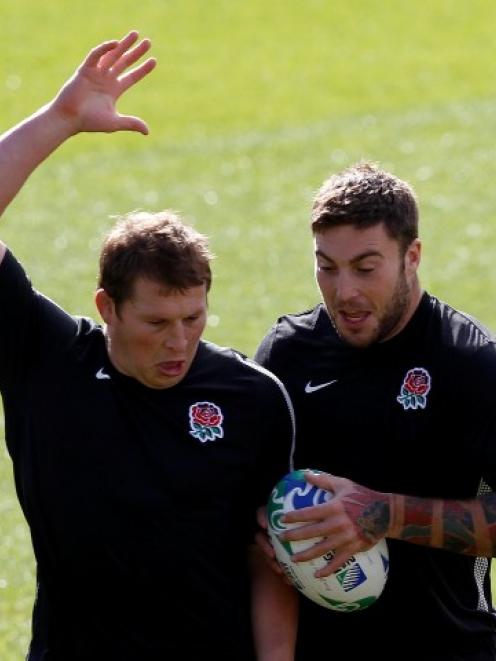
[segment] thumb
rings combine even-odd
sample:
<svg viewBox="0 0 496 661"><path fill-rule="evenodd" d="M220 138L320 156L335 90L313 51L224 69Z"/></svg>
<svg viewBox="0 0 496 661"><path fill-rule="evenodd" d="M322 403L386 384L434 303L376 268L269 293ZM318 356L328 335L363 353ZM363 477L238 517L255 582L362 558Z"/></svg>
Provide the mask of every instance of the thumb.
<svg viewBox="0 0 496 661"><path fill-rule="evenodd" d="M142 133L144 135L148 135L149 131L147 124L142 120L139 117L127 115L119 115L115 124L115 131L130 131Z"/></svg>

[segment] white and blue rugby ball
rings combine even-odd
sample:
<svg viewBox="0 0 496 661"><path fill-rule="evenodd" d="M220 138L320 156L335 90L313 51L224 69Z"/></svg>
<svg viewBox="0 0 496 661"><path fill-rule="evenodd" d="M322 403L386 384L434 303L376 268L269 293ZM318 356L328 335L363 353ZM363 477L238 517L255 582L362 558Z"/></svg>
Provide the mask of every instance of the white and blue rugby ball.
<svg viewBox="0 0 496 661"><path fill-rule="evenodd" d="M334 555L332 551L314 560L296 563L290 559L293 554L306 549L318 542L318 538L289 542L284 542L279 539L279 534L285 530L303 525L304 524L286 524L281 521L282 515L293 510L316 505L326 502L332 498L332 493L314 486L306 481L303 470L296 470L286 475L274 488L269 499L267 510L268 520L268 533L278 562L293 585L304 595L318 604L330 609L345 612L361 610L370 606L378 599L384 588L388 576L389 558L387 544L384 538L367 551L356 554L334 573L327 577L316 578L314 574L319 569L327 565Z"/></svg>

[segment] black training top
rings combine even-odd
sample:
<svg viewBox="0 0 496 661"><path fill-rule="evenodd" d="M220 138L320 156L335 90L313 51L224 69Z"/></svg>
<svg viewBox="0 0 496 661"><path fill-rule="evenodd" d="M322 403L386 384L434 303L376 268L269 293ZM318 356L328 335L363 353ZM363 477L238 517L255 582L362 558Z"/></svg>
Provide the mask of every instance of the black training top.
<svg viewBox="0 0 496 661"><path fill-rule="evenodd" d="M32 534L39 580L29 661L74 661L78 660L137 661L192 659L233 661L253 658L250 650L246 550L255 529L255 508L266 501L273 484L289 470L293 439L292 409L284 389L275 377L234 351L202 342L188 375L176 386L162 390L153 390L116 371L108 359L102 328L89 320L71 317L33 289L20 266L9 252L0 267L0 386L4 402L7 446L14 464L17 493Z"/></svg>
<svg viewBox="0 0 496 661"><path fill-rule="evenodd" d="M424 293L419 306L406 328L392 339L363 349L353 348L340 340L322 304L304 313L280 318L261 344L255 359L272 371L285 383L295 407L297 438L295 467L321 469L380 491L434 498L470 499L496 486L496 352L493 340L477 321ZM495 658L495 624L490 589L490 561L389 539L390 571L385 590L377 602L364 611L338 614L303 598L299 642L300 660L320 651L346 648L346 659L402 659L406 658L481 661Z"/></svg>

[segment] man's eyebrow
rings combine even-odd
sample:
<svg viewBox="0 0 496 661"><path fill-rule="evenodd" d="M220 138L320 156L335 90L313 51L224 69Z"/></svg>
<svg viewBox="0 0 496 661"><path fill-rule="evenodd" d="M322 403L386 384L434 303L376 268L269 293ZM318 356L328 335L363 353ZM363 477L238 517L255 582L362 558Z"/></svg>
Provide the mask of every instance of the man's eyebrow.
<svg viewBox="0 0 496 661"><path fill-rule="evenodd" d="M383 255L380 251L371 249L363 252L353 257L350 261L351 263L355 263L360 261L369 257L383 257ZM329 262L333 262L334 260L323 252L322 250L318 249L315 251L315 255L324 259Z"/></svg>
<svg viewBox="0 0 496 661"><path fill-rule="evenodd" d="M364 259L371 257L383 257L383 255L380 251L371 249L361 253L350 260L353 264Z"/></svg>

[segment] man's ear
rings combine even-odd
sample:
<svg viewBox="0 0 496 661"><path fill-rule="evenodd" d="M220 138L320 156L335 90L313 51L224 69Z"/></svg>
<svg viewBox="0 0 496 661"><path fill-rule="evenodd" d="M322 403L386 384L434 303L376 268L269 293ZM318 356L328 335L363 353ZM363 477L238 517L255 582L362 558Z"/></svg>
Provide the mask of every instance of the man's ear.
<svg viewBox="0 0 496 661"><path fill-rule="evenodd" d="M421 243L419 239L415 239L408 247L405 254L405 270L408 275L415 275L420 264L421 258Z"/></svg>
<svg viewBox="0 0 496 661"><path fill-rule="evenodd" d="M107 325L111 323L116 313L115 306L113 299L109 296L105 290L100 288L96 291L95 296L95 303L99 313L102 319Z"/></svg>

